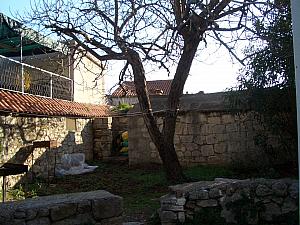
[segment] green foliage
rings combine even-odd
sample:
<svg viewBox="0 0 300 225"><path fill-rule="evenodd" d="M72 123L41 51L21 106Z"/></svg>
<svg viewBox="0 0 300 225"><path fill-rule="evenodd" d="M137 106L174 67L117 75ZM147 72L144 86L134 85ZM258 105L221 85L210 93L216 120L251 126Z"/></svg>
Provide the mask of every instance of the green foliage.
<svg viewBox="0 0 300 225"><path fill-rule="evenodd" d="M287 159L296 158L297 140L296 106L294 62L293 55L293 43L290 5L289 0L278 0L268 14L269 22L257 20L254 21L255 30L261 40L246 49L245 53L248 58L247 64L243 70L241 70L238 79L239 85L233 89L227 97L231 108L240 111L245 111L252 110L258 112L257 119L263 124L267 125L267 129L274 135L279 138L279 146L275 146L270 145L268 140L269 134L265 133L264 134L258 133L255 142L271 157L271 161L275 162L277 158L285 157Z"/></svg>
<svg viewBox="0 0 300 225"><path fill-rule="evenodd" d="M115 112L127 113L129 110L133 108L133 105L131 105L127 103L121 103L117 106L113 107L112 111Z"/></svg>
<svg viewBox="0 0 300 225"><path fill-rule="evenodd" d="M30 187L25 188L23 184L22 186L21 184L16 188L15 188L8 190L8 197L9 199L18 200L22 200L28 198L33 198L38 196L38 191L41 187L41 184L37 183L33 183Z"/></svg>

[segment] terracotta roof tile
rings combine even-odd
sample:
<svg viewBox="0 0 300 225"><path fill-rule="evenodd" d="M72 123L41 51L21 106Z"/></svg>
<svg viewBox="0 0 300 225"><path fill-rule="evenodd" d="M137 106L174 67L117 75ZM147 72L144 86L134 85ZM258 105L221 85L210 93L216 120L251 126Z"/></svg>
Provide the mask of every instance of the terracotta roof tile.
<svg viewBox="0 0 300 225"><path fill-rule="evenodd" d="M43 116L61 116L84 117L90 118L97 117L106 117L110 115L109 106L105 105L97 105L80 103L74 102L58 99L53 99L41 97L36 96L32 95L0 90L0 111L5 112L24 114L38 115Z"/></svg>
<svg viewBox="0 0 300 225"><path fill-rule="evenodd" d="M169 94L171 87L172 80L155 80L151 81L147 81L146 84L150 95L169 95ZM111 96L114 97L123 97L127 96L128 97L132 97L136 96L136 93L134 83L133 81L124 81L122 84L123 88L120 86L113 92ZM123 90L125 89L126 91Z"/></svg>

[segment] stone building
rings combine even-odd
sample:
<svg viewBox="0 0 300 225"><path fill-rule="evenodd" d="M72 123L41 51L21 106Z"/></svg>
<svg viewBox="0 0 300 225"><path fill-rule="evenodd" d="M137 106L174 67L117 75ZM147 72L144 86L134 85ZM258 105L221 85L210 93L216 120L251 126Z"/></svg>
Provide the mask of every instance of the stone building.
<svg viewBox="0 0 300 225"><path fill-rule="evenodd" d="M42 177L46 178L54 176L55 169L61 162L62 156L66 154L79 153L84 153L87 160L93 159L94 138L93 119L96 118L107 117L109 110L107 106L103 105L98 105L86 104L57 99L53 99L18 93L0 90L0 164L7 163L25 164L29 166L30 172L28 175L35 177ZM33 148L34 141L49 141L54 139L58 144L53 148ZM14 185L19 179L19 176L11 176L8 181L10 186Z"/></svg>
<svg viewBox="0 0 300 225"><path fill-rule="evenodd" d="M112 94L108 96L108 100L110 104L114 106L125 103L133 105L138 103L138 100L135 88L134 83L133 81L124 81ZM168 96L170 91L171 87L172 80L153 80L151 81L147 81L146 83L148 90L150 96Z"/></svg>

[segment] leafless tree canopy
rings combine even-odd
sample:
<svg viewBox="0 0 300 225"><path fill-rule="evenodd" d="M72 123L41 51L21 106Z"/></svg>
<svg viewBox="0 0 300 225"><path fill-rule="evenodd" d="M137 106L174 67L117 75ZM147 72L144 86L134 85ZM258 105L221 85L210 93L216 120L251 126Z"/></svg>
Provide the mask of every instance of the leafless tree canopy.
<svg viewBox="0 0 300 225"><path fill-rule="evenodd" d="M184 38L189 38L191 30L195 30L204 42L207 36L211 36L226 46L229 51L237 58L234 49L237 40L252 38L252 19L259 16L263 16L263 12L268 12L268 1L244 0L186 0L179 1L169 0L141 0L137 1L129 0L102 1L98 0L79 0L75 1L67 0L37 0L32 2L32 12L27 21L41 28L50 29L64 39L76 41L76 47L81 47L86 51L90 53L100 60L127 60L126 53L130 48L138 52L143 61L151 61L168 70L169 60L177 62L182 52ZM230 36L223 33L230 30Z"/></svg>
<svg viewBox="0 0 300 225"><path fill-rule="evenodd" d="M28 17L28 22L54 32L63 39L75 41L75 47L91 54L101 61L116 60L125 60L125 65L120 74L120 80L129 69L133 73L136 90L144 120L148 128L149 133L159 152L169 179L174 180L182 180L184 176L181 170L173 142L176 124L177 110L184 86L200 42L206 42L206 38L210 36L226 47L231 54L242 63L235 52L237 40L243 40L255 37L252 23L255 18L267 19L266 13L271 9L269 0L140 0L39 0L32 3L32 4L32 14ZM158 129L155 118L151 110L151 104L146 86L144 66L146 62L155 63L169 72L169 65L175 65L176 69L168 98L167 109L164 116L164 123L162 131Z"/></svg>

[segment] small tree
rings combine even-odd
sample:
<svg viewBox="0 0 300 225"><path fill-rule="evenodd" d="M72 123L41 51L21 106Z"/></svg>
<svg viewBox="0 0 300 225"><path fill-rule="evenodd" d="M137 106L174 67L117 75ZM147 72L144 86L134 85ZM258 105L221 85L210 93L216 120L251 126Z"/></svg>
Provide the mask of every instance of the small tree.
<svg viewBox="0 0 300 225"><path fill-rule="evenodd" d="M96 0L80 0L76 1L66 0L56 0L50 1L42 0L33 4L32 13L28 21L37 26L41 26L56 33L59 37L74 40L77 46L102 61L115 60L125 61L125 65L120 74L121 80L129 70L133 75L137 94L143 117L151 138L157 148L168 179L172 181L181 181L185 179L175 150L173 141L180 98L192 64L200 43L206 43L206 37L210 36L222 44L232 53L233 57L237 58L234 49L236 41L245 38L247 33L252 31L248 26L247 17L262 16L260 12L268 9L268 1L259 2L255 0L239 0L235 1L229 0L141 0L108 0L104 1ZM145 77L145 64L152 62L169 72L169 67L175 65L176 69L167 103L162 130L160 132L153 114ZM232 35L225 35L226 30Z"/></svg>

